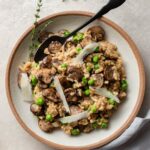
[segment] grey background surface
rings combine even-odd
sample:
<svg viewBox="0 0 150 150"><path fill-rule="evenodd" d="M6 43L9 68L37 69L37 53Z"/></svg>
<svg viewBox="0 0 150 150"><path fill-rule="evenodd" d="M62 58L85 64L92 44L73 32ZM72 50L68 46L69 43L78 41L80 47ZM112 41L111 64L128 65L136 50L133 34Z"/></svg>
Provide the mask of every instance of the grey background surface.
<svg viewBox="0 0 150 150"><path fill-rule="evenodd" d="M36 0L0 0L0 21L1 19L0 28L0 150L34 150L32 149L41 150L50 150L51 148L37 141L24 131L17 122L12 113L9 107L6 96L5 89L5 80L4 82L7 61L11 51L14 45L17 40L26 29L32 24L33 20L33 15L35 11ZM144 117L147 111L150 107L150 99L149 101L150 93L150 58L150 0L127 0L127 2L121 7L110 13L106 15L107 17L115 22L125 29L133 39L137 45L139 49L145 65L146 79L146 90L144 102L142 107L138 116ZM60 12L66 10L78 10L96 12L108 1L106 0L68 0L64 3L60 0L44 0L44 5L41 14L41 18L55 12ZM145 126L144 131L140 131L140 136L135 136L132 140L118 149L127 150L150 150L150 141L149 143L150 135L150 123Z"/></svg>

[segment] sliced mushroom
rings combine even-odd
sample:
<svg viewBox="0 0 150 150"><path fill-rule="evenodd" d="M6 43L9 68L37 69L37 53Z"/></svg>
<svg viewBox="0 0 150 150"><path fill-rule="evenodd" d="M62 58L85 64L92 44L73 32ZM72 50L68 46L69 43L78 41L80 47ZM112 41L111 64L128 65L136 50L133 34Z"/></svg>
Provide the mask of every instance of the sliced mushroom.
<svg viewBox="0 0 150 150"><path fill-rule="evenodd" d="M39 120L38 124L40 129L45 132L51 132L53 129L53 127L51 123L44 120Z"/></svg>
<svg viewBox="0 0 150 150"><path fill-rule="evenodd" d="M30 109L33 114L37 116L41 115L42 113L42 107L38 105L33 103L32 105L31 103Z"/></svg>
<svg viewBox="0 0 150 150"><path fill-rule="evenodd" d="M105 33L103 29L101 28L103 27L98 26L94 26L90 28L89 28L87 32L87 33L91 35L92 39L92 40L97 42L103 40L105 35Z"/></svg>
<svg viewBox="0 0 150 150"><path fill-rule="evenodd" d="M68 78L72 78L70 79L80 81L81 80L83 76L83 72L81 68L74 66L69 66L67 72Z"/></svg>
<svg viewBox="0 0 150 150"><path fill-rule="evenodd" d="M71 115L75 115L82 112L82 109L78 106L73 105L70 107Z"/></svg>
<svg viewBox="0 0 150 150"><path fill-rule="evenodd" d="M116 67L112 65L109 65L105 67L104 71L104 75L105 79L112 81L115 80L119 80L120 78L119 72L118 72Z"/></svg>
<svg viewBox="0 0 150 150"><path fill-rule="evenodd" d="M47 99L54 102L58 102L59 101L59 97L55 89L53 88L47 88L49 89L45 89L42 91L42 95Z"/></svg>
<svg viewBox="0 0 150 150"><path fill-rule="evenodd" d="M45 57L42 61L40 65L40 67L45 68L51 68L52 66L52 62L51 64L52 60L52 57L49 55Z"/></svg>
<svg viewBox="0 0 150 150"><path fill-rule="evenodd" d="M72 88L67 88L69 89L64 90L64 93L68 102L77 102L78 100L78 98L76 94L77 94L76 90Z"/></svg>
<svg viewBox="0 0 150 150"><path fill-rule="evenodd" d="M102 87L104 82L104 79L102 74L94 74L90 77L95 80L95 86L100 87Z"/></svg>
<svg viewBox="0 0 150 150"><path fill-rule="evenodd" d="M60 42L56 41L52 41L49 45L48 49L50 53L55 54L56 54L56 53L61 51L62 44Z"/></svg>
<svg viewBox="0 0 150 150"><path fill-rule="evenodd" d="M66 79L68 78L64 76L60 76L62 77L59 77L59 80L62 86L62 87L66 89L71 87L72 86L72 82Z"/></svg>
<svg viewBox="0 0 150 150"><path fill-rule="evenodd" d="M38 80L46 84L49 84L52 80L52 76L51 78L52 74L50 69L43 68L39 70L38 69L37 76Z"/></svg>

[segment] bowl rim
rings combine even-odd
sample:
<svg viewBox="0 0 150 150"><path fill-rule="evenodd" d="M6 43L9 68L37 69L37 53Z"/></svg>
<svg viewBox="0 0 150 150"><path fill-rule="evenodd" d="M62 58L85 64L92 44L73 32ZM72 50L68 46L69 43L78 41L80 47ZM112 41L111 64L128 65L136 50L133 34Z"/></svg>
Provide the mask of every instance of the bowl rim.
<svg viewBox="0 0 150 150"><path fill-rule="evenodd" d="M6 93L9 105L16 119L21 126L33 137L39 141L48 145L48 146L60 149L73 150L82 149L80 150L87 149L91 149L104 146L112 141L122 134L130 125L131 124L138 113L142 104L144 96L145 90L145 74L143 62L138 49L137 47L131 38L122 28L112 21L104 17L100 18L102 19L98 19L110 26L120 34L128 43L137 61L139 71L140 83L140 87L137 102L131 114L124 124L115 132L111 135L108 137L103 139L98 142L84 146L66 146L61 144L57 144L53 142L47 140L41 137L34 132L29 128L27 126L23 121L19 115L15 107L11 96L10 85L10 71L13 59L18 48L22 42L31 31L34 26L33 25L26 30L19 39L16 43L12 51L8 60L5 78L5 81ZM85 16L90 17L94 15L94 13L83 11L62 11L64 12L55 13L51 15L49 15L39 20L38 25L39 25L48 20L54 18L62 16L74 15Z"/></svg>

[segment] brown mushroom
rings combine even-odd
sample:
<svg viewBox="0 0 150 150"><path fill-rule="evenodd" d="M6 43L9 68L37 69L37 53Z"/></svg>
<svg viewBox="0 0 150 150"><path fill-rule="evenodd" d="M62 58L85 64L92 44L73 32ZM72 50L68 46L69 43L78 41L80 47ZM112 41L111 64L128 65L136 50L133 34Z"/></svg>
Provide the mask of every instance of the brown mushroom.
<svg viewBox="0 0 150 150"><path fill-rule="evenodd" d="M52 76L51 78L52 74L50 69L43 68L39 70L38 69L37 76L38 80L46 84L49 84L52 80Z"/></svg>
<svg viewBox="0 0 150 150"><path fill-rule="evenodd" d="M76 94L77 94L76 90L72 88L67 88L69 89L65 89L64 92L65 95L68 102L77 102L78 100L78 98Z"/></svg>
<svg viewBox="0 0 150 150"><path fill-rule="evenodd" d="M52 124L51 123L44 120L39 120L38 124L40 129L45 132L51 132L53 128Z"/></svg>
<svg viewBox="0 0 150 150"><path fill-rule="evenodd" d="M82 109L78 106L72 105L70 108L71 115L75 115L82 112Z"/></svg>
<svg viewBox="0 0 150 150"><path fill-rule="evenodd" d="M49 45L48 49L50 53L55 54L58 52L60 52L62 45L60 42L56 41L52 41Z"/></svg>
<svg viewBox="0 0 150 150"><path fill-rule="evenodd" d="M59 101L59 97L55 89L53 88L47 88L49 89L44 89L42 92L42 94L46 99L54 102L58 102Z"/></svg>
<svg viewBox="0 0 150 150"><path fill-rule="evenodd" d="M42 113L42 107L38 105L33 103L32 105L31 103L30 109L33 114L37 116L41 115Z"/></svg>
<svg viewBox="0 0 150 150"><path fill-rule="evenodd" d="M105 67L104 71L104 75L105 79L112 81L115 80L119 80L120 78L120 76L118 72L116 67L112 65L109 65Z"/></svg>
<svg viewBox="0 0 150 150"><path fill-rule="evenodd" d="M70 79L80 81L81 80L83 76L83 72L81 68L74 66L69 66L67 70L67 72L68 78L72 78Z"/></svg>
<svg viewBox="0 0 150 150"><path fill-rule="evenodd" d="M52 57L49 55L45 57L42 61L40 65L40 67L45 68L51 68L52 66L52 62L51 64L52 60Z"/></svg>
<svg viewBox="0 0 150 150"><path fill-rule="evenodd" d="M71 87L72 86L72 82L66 79L68 78L64 76L60 76L62 77L59 77L59 81L60 81L62 87L66 89Z"/></svg>
<svg viewBox="0 0 150 150"><path fill-rule="evenodd" d="M95 80L95 86L100 87L102 87L104 82L104 79L102 74L94 74L90 77Z"/></svg>
<svg viewBox="0 0 150 150"><path fill-rule="evenodd" d="M87 32L87 33L91 35L92 39L92 40L97 42L103 40L105 35L105 33L102 27L98 26L94 26L90 28L89 28Z"/></svg>

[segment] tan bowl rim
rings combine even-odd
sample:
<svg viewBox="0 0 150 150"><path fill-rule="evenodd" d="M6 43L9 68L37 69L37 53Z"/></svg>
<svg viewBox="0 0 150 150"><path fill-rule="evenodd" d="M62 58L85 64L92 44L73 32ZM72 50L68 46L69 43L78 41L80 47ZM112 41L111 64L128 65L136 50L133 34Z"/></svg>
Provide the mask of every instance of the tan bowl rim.
<svg viewBox="0 0 150 150"><path fill-rule="evenodd" d="M131 114L127 120L118 130L108 137L95 143L89 145L83 146L66 146L59 144L54 143L47 140L41 137L34 132L29 128L27 126L20 117L16 110L11 96L10 87L10 70L12 63L12 61L18 48L27 35L29 34L33 27L34 26L29 27L25 32L19 39L15 45L12 51L8 61L6 73L5 83L6 87L6 91L9 104L12 111L15 117L19 123L31 136L44 143L52 147L59 149L70 149L68 150L79 149L92 149L94 148L103 146L107 144L115 139L123 133L130 125L133 121L139 111L143 101L145 89L145 74L143 62L138 50L138 49L133 41L127 33L120 27L116 24L105 17L102 17L101 20L103 22L110 26L122 35L123 38L127 41L131 48L137 61L138 65L140 80L140 86L137 103L136 104ZM94 15L93 13L82 11L66 11L64 12L56 13L48 16L40 20L39 23L40 24L46 21L47 20L58 17L59 16L78 15L81 16L88 16L90 17Z"/></svg>

